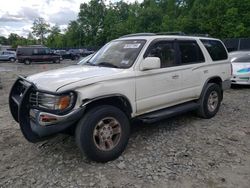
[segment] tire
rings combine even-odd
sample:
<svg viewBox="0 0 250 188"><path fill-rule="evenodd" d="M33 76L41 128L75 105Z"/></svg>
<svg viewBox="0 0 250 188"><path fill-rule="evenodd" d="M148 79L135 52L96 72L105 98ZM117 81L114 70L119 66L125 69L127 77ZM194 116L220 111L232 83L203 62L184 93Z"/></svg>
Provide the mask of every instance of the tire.
<svg viewBox="0 0 250 188"><path fill-rule="evenodd" d="M215 116L218 111L219 110L222 98L222 91L219 85L214 83L209 83L204 90L201 97L199 101L200 105L198 110L197 112L198 116L205 119L209 119Z"/></svg>
<svg viewBox="0 0 250 188"><path fill-rule="evenodd" d="M60 59L57 59L52 62L57 63L59 64L60 63Z"/></svg>
<svg viewBox="0 0 250 188"><path fill-rule="evenodd" d="M113 106L107 105L95 107L88 111L84 117L80 120L76 128L75 133L77 146L79 147L80 151L86 155L90 159L97 162L105 162L113 160L119 157L125 149L127 145L129 139L130 133L130 126L129 121L126 115L119 109ZM115 129L116 134L112 133ZM112 140L112 142L109 141Z"/></svg>
<svg viewBox="0 0 250 188"><path fill-rule="evenodd" d="M25 65L30 65L31 63L32 62L28 59L24 60L24 62Z"/></svg>
<svg viewBox="0 0 250 188"><path fill-rule="evenodd" d="M17 60L14 58L10 58L9 61L14 62Z"/></svg>

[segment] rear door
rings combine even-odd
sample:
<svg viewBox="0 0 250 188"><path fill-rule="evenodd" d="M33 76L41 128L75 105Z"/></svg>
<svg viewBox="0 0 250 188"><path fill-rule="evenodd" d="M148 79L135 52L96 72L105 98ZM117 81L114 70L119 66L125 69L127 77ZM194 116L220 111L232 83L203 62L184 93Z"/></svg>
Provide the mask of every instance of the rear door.
<svg viewBox="0 0 250 188"><path fill-rule="evenodd" d="M204 76L202 76L208 72L204 71L205 59L204 55L201 50L199 45L196 40L188 39L186 40L178 40L176 41L178 50L178 63L182 68L182 78L181 82L182 86L181 92L183 97L183 100L187 100L186 101L199 98L201 89L202 89L204 81Z"/></svg>

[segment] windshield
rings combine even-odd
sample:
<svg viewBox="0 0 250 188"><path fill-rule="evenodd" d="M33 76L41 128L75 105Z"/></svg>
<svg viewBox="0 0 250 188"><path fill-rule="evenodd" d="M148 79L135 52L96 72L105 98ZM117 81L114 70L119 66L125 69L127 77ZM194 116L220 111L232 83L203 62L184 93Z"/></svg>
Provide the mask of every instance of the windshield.
<svg viewBox="0 0 250 188"><path fill-rule="evenodd" d="M139 53L146 41L144 40L116 40L118 41L113 41L107 44L98 51L98 52L86 63L90 65L101 66L116 68L128 68L132 66L137 57Z"/></svg>

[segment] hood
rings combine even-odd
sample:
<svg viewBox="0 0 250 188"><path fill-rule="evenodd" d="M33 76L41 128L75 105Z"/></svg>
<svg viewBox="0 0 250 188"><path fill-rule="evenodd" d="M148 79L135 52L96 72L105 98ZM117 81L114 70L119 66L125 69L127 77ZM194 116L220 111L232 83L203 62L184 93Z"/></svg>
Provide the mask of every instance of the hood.
<svg viewBox="0 0 250 188"><path fill-rule="evenodd" d="M104 75L105 76L117 74L125 70L123 69L109 68L105 67L93 66L89 66L76 65L68 67L67 67L35 74L28 77L26 79L32 82L36 85L38 89L41 89L51 91L55 91L59 88L69 84L84 80L100 77L100 81Z"/></svg>
<svg viewBox="0 0 250 188"><path fill-rule="evenodd" d="M250 74L250 63L245 63L245 62L243 63L232 63L233 71L233 75L239 75L246 74Z"/></svg>

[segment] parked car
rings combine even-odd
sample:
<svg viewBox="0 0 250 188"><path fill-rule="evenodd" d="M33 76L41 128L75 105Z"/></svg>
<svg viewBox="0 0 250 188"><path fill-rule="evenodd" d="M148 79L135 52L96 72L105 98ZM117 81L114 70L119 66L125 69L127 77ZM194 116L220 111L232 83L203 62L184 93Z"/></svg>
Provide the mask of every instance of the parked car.
<svg viewBox="0 0 250 188"><path fill-rule="evenodd" d="M16 60L16 53L12 51L0 51L0 61L8 61L15 62Z"/></svg>
<svg viewBox="0 0 250 188"><path fill-rule="evenodd" d="M81 55L84 57L94 53L96 51L86 49L82 49Z"/></svg>
<svg viewBox="0 0 250 188"><path fill-rule="evenodd" d="M90 54L90 55L84 57L76 64L80 65L83 65L87 63L88 61L94 54Z"/></svg>
<svg viewBox="0 0 250 188"><path fill-rule="evenodd" d="M83 65L76 65L56 70L52 70L26 77L18 77L11 90L9 99L10 110L14 119L20 124L21 131L26 139L31 142L37 142L43 140L47 137L68 130L74 130L77 144L81 151L90 159L101 162L113 160L120 156L125 149L129 139L131 120L139 120L145 123L150 123L193 110L202 118L213 118L219 110L223 95L223 91L230 87L231 67L227 51L221 40L205 37L160 35L152 34L138 34L128 35L112 41L108 43L97 52Z"/></svg>
<svg viewBox="0 0 250 188"><path fill-rule="evenodd" d="M74 54L80 55L81 53L79 49L69 49L68 52Z"/></svg>
<svg viewBox="0 0 250 188"><path fill-rule="evenodd" d="M237 52L233 52L229 53L230 58L231 60L233 72L233 75L231 79L232 83L232 84L243 85L250 85L250 51L235 51Z"/></svg>
<svg viewBox="0 0 250 188"><path fill-rule="evenodd" d="M29 46L18 46L17 51L16 49L17 58L18 62L23 63L24 63L27 65L31 64L33 62L48 62L52 61L54 63L60 63L61 56L54 53L48 48L43 46L37 45L33 45Z"/></svg>
<svg viewBox="0 0 250 188"><path fill-rule="evenodd" d="M60 55L62 58L62 59L66 59L77 60L80 58L80 55L75 53L72 53L68 51L64 50L56 50L55 53L56 54Z"/></svg>

